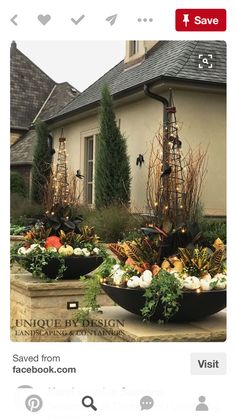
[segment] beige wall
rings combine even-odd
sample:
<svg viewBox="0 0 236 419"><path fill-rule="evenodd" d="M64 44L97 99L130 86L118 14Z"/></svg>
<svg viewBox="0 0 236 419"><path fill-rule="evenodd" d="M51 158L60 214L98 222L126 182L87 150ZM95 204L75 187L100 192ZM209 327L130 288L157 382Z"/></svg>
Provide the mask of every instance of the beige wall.
<svg viewBox="0 0 236 419"><path fill-rule="evenodd" d="M203 192L203 200L205 212L212 215L225 215L226 211L225 184L226 157L225 144L225 98L224 94L201 93L194 91L175 90L174 99L177 110L177 117L181 127L180 136L185 149L188 143L194 148L201 144L204 149L208 146L208 171ZM145 97L138 101L120 106L116 110L117 120L120 120L120 128L127 138L128 150L132 172L132 193L131 198L133 210L146 211L146 190L147 172L150 144L162 121L162 104L149 98ZM75 173L78 168L84 173L84 136L98 132L98 119L94 116L64 126L64 133L67 139L67 148L69 155L69 162ZM140 168L136 166L136 158L139 153L144 154L145 165ZM53 132L55 139L59 137L61 128Z"/></svg>
<svg viewBox="0 0 236 419"><path fill-rule="evenodd" d="M152 40L152 41L143 40L139 40L138 42L137 40L139 46L138 51L137 53L133 54L130 53L131 48L130 45L132 41L126 41L126 49L124 63L129 63L138 59L145 56L144 55L159 41Z"/></svg>

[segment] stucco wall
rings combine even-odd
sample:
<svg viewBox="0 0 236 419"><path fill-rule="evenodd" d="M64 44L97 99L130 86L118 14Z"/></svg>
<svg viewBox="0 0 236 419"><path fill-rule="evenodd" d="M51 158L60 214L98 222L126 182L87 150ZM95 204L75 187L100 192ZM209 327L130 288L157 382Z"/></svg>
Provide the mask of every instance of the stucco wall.
<svg viewBox="0 0 236 419"><path fill-rule="evenodd" d="M203 148L208 147L208 171L203 191L203 201L205 212L211 215L225 215L226 211L225 193L226 189L226 158L225 131L226 127L225 112L225 96L221 94L190 91L176 90L174 96L175 105L177 109L177 117L181 127L180 136L185 150L189 142L194 149L201 144ZM162 105L152 99L146 97L135 102L122 105L116 109L117 120L119 120L121 131L126 135L132 172L132 191L131 200L133 209L139 211L146 211L146 190L147 172L150 144L162 121ZM95 116L64 125L64 133L67 139L67 147L70 165L75 173L78 168L84 173L84 155L83 140L84 136L98 132L98 122ZM139 153L144 154L145 164L142 168L136 166L136 158ZM54 130L53 135L55 140L59 137L61 128Z"/></svg>

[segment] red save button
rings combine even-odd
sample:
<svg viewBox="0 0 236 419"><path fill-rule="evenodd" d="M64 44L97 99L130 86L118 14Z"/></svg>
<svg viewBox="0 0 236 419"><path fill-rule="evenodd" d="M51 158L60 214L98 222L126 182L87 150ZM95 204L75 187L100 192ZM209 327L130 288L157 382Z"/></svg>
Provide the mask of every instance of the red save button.
<svg viewBox="0 0 236 419"><path fill-rule="evenodd" d="M226 31L226 9L176 9L175 24L176 31Z"/></svg>

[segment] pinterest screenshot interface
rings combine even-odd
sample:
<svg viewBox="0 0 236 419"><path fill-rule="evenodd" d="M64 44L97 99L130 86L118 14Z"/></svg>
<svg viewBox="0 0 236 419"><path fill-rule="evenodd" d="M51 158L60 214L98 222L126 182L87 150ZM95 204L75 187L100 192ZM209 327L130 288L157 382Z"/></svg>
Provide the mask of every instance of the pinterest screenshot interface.
<svg viewBox="0 0 236 419"><path fill-rule="evenodd" d="M1 375L6 391L7 417L57 419L128 417L132 418L235 418L233 383L235 372L235 244L234 177L235 163L234 118L234 16L236 8L233 1L170 1L166 4L149 0L144 4L100 1L58 3L45 0L35 3L9 1L2 15L3 32L1 45L2 137L1 171L2 187L1 329L2 355Z"/></svg>

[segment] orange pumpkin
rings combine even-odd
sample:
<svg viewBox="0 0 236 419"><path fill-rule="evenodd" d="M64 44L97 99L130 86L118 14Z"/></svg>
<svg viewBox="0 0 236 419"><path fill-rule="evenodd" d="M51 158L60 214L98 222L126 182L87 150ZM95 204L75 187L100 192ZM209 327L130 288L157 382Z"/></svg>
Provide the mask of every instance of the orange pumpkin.
<svg viewBox="0 0 236 419"><path fill-rule="evenodd" d="M55 247L57 249L59 249L62 245L62 244L59 237L57 236L50 236L46 239L45 246L46 248Z"/></svg>
<svg viewBox="0 0 236 419"><path fill-rule="evenodd" d="M153 276L157 275L160 270L161 270L160 266L159 266L156 264L155 264L151 266L151 269Z"/></svg>
<svg viewBox="0 0 236 419"><path fill-rule="evenodd" d="M141 266L145 272L145 270L150 270L150 264L146 262L143 262L141 265Z"/></svg>

